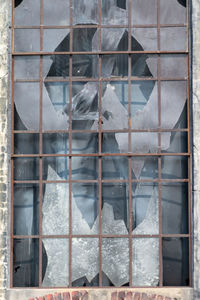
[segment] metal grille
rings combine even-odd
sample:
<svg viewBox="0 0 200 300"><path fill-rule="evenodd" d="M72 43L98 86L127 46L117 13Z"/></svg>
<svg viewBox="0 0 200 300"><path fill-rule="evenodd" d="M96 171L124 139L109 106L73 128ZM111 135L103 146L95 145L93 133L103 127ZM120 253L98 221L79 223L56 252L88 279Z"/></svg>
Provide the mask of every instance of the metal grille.
<svg viewBox="0 0 200 300"><path fill-rule="evenodd" d="M119 3L125 3L128 14L126 24L105 24L101 0L98 0L97 24L75 24L74 17L74 0L64 1L69 3L69 24L59 25L49 25L48 18L48 11L44 8L52 1L40 0L40 9L39 24L35 25L18 24L15 20L15 11L22 5L23 1L15 8L16 2L13 0L12 29L12 142L11 165L12 191L11 238L11 287L52 287L43 285L45 261L43 240L48 240L59 244L58 240L66 241L68 249L67 265L68 282L64 285L56 287L93 285L101 287L114 286L113 282L104 281L102 266L108 253L104 245L113 240L122 239L128 250L128 281L124 285L135 288L134 261L135 241L149 241L154 239L158 241L159 277L157 284L141 285L139 286L158 286L191 285L192 280L191 273L191 169L190 134L189 66L188 39L189 34L188 17L189 5L188 0L186 10L187 16L184 24L176 22L167 24L162 23L162 0L154 1L156 9L156 20L154 24L146 24L145 20L141 19L141 23L134 24L134 6L137 1L117 1L120 9L124 9ZM156 186L158 194L158 233L134 233L134 214L133 199L136 185ZM43 209L45 194L50 185L61 184L67 186L68 202L67 230L61 234L45 233L43 226ZM98 228L94 234L81 234L73 231L73 195L78 185L95 186L95 194L98 199L96 208L98 223ZM104 190L109 186L126 186L127 207L126 234L105 233L102 212L103 208ZM98 248L98 275L95 283L82 284L73 280L73 260L80 257L73 257L73 242L78 239L94 239L94 243ZM165 87L166 82L186 82L187 96L187 102L185 108L186 121L183 126L163 127L162 92ZM138 84L152 84L157 85L157 111L150 112L157 114L157 127L134 127L134 121L132 109L134 93L133 85ZM74 114L74 100L73 89L76 84L82 84L93 83L97 85L98 103L96 127L79 128L73 125L77 120ZM104 87L108 84L127 86L127 103L123 104L127 110L127 128L105 128L104 123L108 117L103 110ZM182 201L183 219L176 222L187 222L186 228L179 232L168 232L163 221L163 214L167 219L163 206L163 191L173 186L185 186L185 193ZM54 108L60 105L66 109L68 114L68 123L65 128L53 129L45 125L47 108L43 102L45 90L57 84L62 85L62 94L67 93L68 103L54 104ZM17 194L20 189L25 193L33 185L38 194L33 201L40 201L34 213L33 221L35 228L28 234L23 234L23 229L16 229L19 215L26 219L24 227L28 221L30 214L21 213L24 199L17 200ZM20 111L20 104L15 104L16 98L21 96L17 88L21 85L26 85L27 99L32 107L27 113L27 125L32 113L38 122L38 128L29 128L18 124L16 110ZM19 245L23 239L34 244L34 261L32 255L31 279L29 283L15 281L15 276L26 260L22 255L16 253L25 251ZM123 28L127 33L127 48L107 49L102 49L102 43L103 31L112 29L119 30ZM188 276L187 280L170 281L168 272L175 272L175 268L167 270L166 256L171 252L166 250L174 242L172 249L181 243L182 252L171 256L175 266L182 260L182 272ZM84 158L95 160L96 177L83 176L78 179L74 177L73 168L73 160ZM153 28L157 37L155 49L146 49L134 50L133 31L142 30L148 36ZM97 49L79 49L75 47L76 29L87 33L84 29L97 31ZM187 44L184 50L175 46L171 48L163 44L162 39L166 29L176 32L177 29L186 30ZM150 57L156 60L157 75L141 76L134 73L134 61L138 55L146 59ZM104 164L108 163L109 159L116 160L122 159L127 161L127 176L108 178L103 173ZM163 59L170 59L176 56L185 58L186 68L186 74L175 76L169 72L163 72L162 67ZM156 176L133 176L133 164L142 160L153 159L157 165ZM181 160L181 165L188 170L184 176L164 176L163 168L163 159ZM105 56L116 57L123 65L127 64L127 69L123 75L116 72L108 77L104 75ZM64 40L65 45L70 46L65 48L61 46L53 51L47 42L47 37L51 30L66 31L68 40ZM64 161L66 174L57 178L49 178L45 170L47 163L51 166L51 159L60 159ZM87 137L87 133L95 137L96 148L77 151L73 149L73 140L75 136ZM149 134L157 141L156 149L145 151L137 150L133 145L137 135L147 138ZM126 139L126 151L107 151L105 140L117 135ZM173 138L177 133L185 146L180 150L169 151L162 146L168 132ZM59 138L64 136L65 150L54 152L48 150L48 144L53 145L55 135ZM78 76L81 71L77 66L77 60L81 62L82 67L90 65L92 59L97 69L96 73L92 72L87 76ZM17 72L27 59L31 59L24 78L19 78ZM46 61L50 56L57 69L48 69L48 75L45 75ZM39 106L35 105L30 94L38 90ZM35 77L29 75L29 68L33 68L33 60L38 62L34 64L35 72ZM31 165L35 174L30 178L26 171ZM21 49L19 45L20 35L26 36ZM172 32L170 45L178 43ZM27 29L30 33L30 39L24 33ZM20 213L16 214L17 205ZM49 224L53 219L49 218ZM187 255L189 250L189 262Z"/></svg>

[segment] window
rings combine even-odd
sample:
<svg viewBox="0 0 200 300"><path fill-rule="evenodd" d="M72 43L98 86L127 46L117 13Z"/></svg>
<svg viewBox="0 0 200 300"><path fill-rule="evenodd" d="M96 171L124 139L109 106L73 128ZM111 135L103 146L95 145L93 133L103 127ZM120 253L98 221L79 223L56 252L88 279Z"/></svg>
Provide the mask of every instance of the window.
<svg viewBox="0 0 200 300"><path fill-rule="evenodd" d="M188 25L188 6L184 0L53 0L18 0L13 7L13 56L12 145L12 218L11 222L12 258L12 287L132 286L183 286L191 284L189 260L190 248L190 213L191 209L190 190L190 154Z"/></svg>

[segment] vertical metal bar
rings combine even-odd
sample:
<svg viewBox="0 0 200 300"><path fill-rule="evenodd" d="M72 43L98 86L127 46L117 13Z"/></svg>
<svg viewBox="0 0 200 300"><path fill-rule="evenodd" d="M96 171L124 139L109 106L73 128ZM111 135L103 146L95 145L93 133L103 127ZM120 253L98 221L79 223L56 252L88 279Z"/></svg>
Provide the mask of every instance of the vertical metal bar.
<svg viewBox="0 0 200 300"><path fill-rule="evenodd" d="M43 162L42 158L43 148L43 135L42 131L43 131L42 127L43 117L43 58L44 57L40 56L40 111L39 116L40 114L39 134L39 152L40 156L39 163L39 173L40 171L39 178L39 229L39 287L43 286L42 285L42 237L41 239L42 231L42 212L43 192L43 181L42 183L43 177ZM43 24L43 1L45 0L41 0L40 3L40 25L44 25ZM43 30L42 26L40 26L40 51L44 50L43 49Z"/></svg>
<svg viewBox="0 0 200 300"><path fill-rule="evenodd" d="M128 204L129 210L129 285L131 288L133 284L132 281L132 265L133 261L132 252L132 157L128 157L129 179L129 206ZM131 79L132 71L132 61L133 57L130 53L128 56L128 117L128 130L129 128L128 137L128 152L132 152L132 135L131 131L132 127L132 115L131 111L132 97L132 83ZM128 31L129 29L128 36L128 50L131 51L132 43L132 29L131 25L132 19L132 0L129 0L128 5L129 5L128 10Z"/></svg>
<svg viewBox="0 0 200 300"><path fill-rule="evenodd" d="M98 189L99 197L98 196L99 204L99 286L101 287L103 283L102 276L102 210L102 162L102 158L98 156L98 166L99 170L98 177L98 185L99 185ZM99 148L98 150L100 155L102 152L102 80L101 82L102 74L102 57L103 56L99 55L99 93L98 97L99 111L99 125L98 129L99 131L98 135L99 143ZM98 1L99 17L99 51L101 52L102 49L101 44L101 39L102 31L101 27L102 21L101 0Z"/></svg>
<svg viewBox="0 0 200 300"><path fill-rule="evenodd" d="M163 279L162 260L162 197L161 174L162 170L161 161L161 156L158 156L158 199L159 219L159 285L163 287ZM157 85L158 83L158 153L161 153L161 146L162 142L161 138L161 129L162 125L161 114L161 79L160 81L161 75L161 57L159 53L158 58L158 75L157 73L158 80ZM160 51L160 0L157 0L157 31L158 47L158 51Z"/></svg>
<svg viewBox="0 0 200 300"><path fill-rule="evenodd" d="M69 156L69 287L72 287L72 254L73 256L72 247L72 156ZM72 73L73 63L72 59L73 59L72 55L70 55L69 60L69 108L70 106L69 113L69 154L72 154L72 103ZM73 4L72 0L70 0L70 47L70 51L72 51L73 47L73 31L72 27L73 23Z"/></svg>

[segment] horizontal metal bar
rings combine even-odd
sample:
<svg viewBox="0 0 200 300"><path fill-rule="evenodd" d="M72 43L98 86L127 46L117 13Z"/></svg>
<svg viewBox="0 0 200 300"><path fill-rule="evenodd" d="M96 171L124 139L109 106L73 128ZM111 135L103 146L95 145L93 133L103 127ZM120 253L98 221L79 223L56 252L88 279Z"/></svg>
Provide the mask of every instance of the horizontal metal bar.
<svg viewBox="0 0 200 300"><path fill-rule="evenodd" d="M90 55L101 55L128 54L188 54L188 53L187 49L186 51L151 51L102 51L98 50L100 51L87 51L75 52L71 51L67 52L49 52L45 51L35 52L12 52L12 56L41 56L63 55L85 55L83 54Z"/></svg>

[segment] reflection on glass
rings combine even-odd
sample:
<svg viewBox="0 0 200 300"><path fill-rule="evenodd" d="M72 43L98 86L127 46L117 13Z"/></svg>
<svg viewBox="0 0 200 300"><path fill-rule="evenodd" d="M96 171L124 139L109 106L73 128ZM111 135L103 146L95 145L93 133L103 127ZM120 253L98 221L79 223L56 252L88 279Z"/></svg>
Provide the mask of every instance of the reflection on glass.
<svg viewBox="0 0 200 300"><path fill-rule="evenodd" d="M119 179L123 180L128 179L128 158L126 157L121 157L113 156L111 157L103 157L102 160L102 179L104 180Z"/></svg>
<svg viewBox="0 0 200 300"><path fill-rule="evenodd" d="M98 56L96 55L80 55L76 54L78 55L73 55L72 60L72 76L79 77L93 78L97 78L98 76L98 67L99 69L98 62Z"/></svg>
<svg viewBox="0 0 200 300"><path fill-rule="evenodd" d="M45 0L44 3L44 21L43 19L44 25L51 25L60 26L69 25L70 21L70 12L69 1L63 0L55 0L53 1L49 0Z"/></svg>
<svg viewBox="0 0 200 300"><path fill-rule="evenodd" d="M25 126L26 129L31 130L39 130L40 110L40 84L38 83L33 82L19 83L19 82L14 84L14 100L16 111L17 119L15 123L17 127Z"/></svg>
<svg viewBox="0 0 200 300"><path fill-rule="evenodd" d="M77 28L73 29L73 51L77 52L82 51L80 52L91 51L97 50L98 40L98 32L96 28Z"/></svg>
<svg viewBox="0 0 200 300"><path fill-rule="evenodd" d="M94 183L73 183L72 186L72 206L73 232L76 232L78 234L93 234L98 232L98 220L97 215L98 217L99 197L99 193L98 184Z"/></svg>
<svg viewBox="0 0 200 300"><path fill-rule="evenodd" d="M157 0L142 0L144 1L138 0L132 0L132 24L135 25L140 25L157 24Z"/></svg>
<svg viewBox="0 0 200 300"><path fill-rule="evenodd" d="M162 223L163 233L166 234L187 234L188 232L188 183L167 183L162 185Z"/></svg>
<svg viewBox="0 0 200 300"><path fill-rule="evenodd" d="M107 78L106 77L110 78L111 76L116 77L118 76L123 77L128 76L128 55L124 54L119 54L115 55L111 54L113 55L103 55L102 58L102 62L103 64L101 72L103 77Z"/></svg>
<svg viewBox="0 0 200 300"><path fill-rule="evenodd" d="M160 3L160 20L161 24L185 24L186 20L186 8L184 4L184 1L186 5L186 1L175 0L171 0L165 1L167 0L161 0Z"/></svg>
<svg viewBox="0 0 200 300"><path fill-rule="evenodd" d="M14 180L39 180L39 159L35 158L15 158L14 161Z"/></svg>
<svg viewBox="0 0 200 300"><path fill-rule="evenodd" d="M118 286L127 285L129 281L129 243L128 239L124 238L104 238L102 241L102 270L107 277L108 278L107 283L105 279L104 282L104 286L108 286L113 285Z"/></svg>
<svg viewBox="0 0 200 300"><path fill-rule="evenodd" d="M81 132L83 133L73 133L72 138L72 153L75 154L80 154L97 153L98 151L98 134L94 133L85 133ZM84 124L84 121L77 121L77 123L80 123Z"/></svg>
<svg viewBox="0 0 200 300"><path fill-rule="evenodd" d="M64 133L44 133L43 136L43 153L46 154L64 154L68 153L69 146L68 145L69 141L68 140L68 134Z"/></svg>
<svg viewBox="0 0 200 300"><path fill-rule="evenodd" d="M14 135L14 145L15 145L14 149L14 153L17 154L38 154L39 152L39 134L29 134L23 133L21 134L19 133Z"/></svg>
<svg viewBox="0 0 200 300"><path fill-rule="evenodd" d="M129 185L126 183L103 183L102 188L102 230L104 234L128 234L129 220Z"/></svg>
<svg viewBox="0 0 200 300"><path fill-rule="evenodd" d="M155 238L135 238L137 239L133 239L132 246L133 259L132 260L132 276L133 286L150 286L154 287L159 285L159 239Z"/></svg>
<svg viewBox="0 0 200 300"><path fill-rule="evenodd" d="M69 284L69 243L68 239L43 239L43 242L48 260L44 270L45 274L42 284L43 287L67 287Z"/></svg>
<svg viewBox="0 0 200 300"><path fill-rule="evenodd" d="M99 274L99 240L96 238L73 238L72 241L72 286L96 286L99 284L97 278L96 279L98 272Z"/></svg>
<svg viewBox="0 0 200 300"><path fill-rule="evenodd" d="M135 153L157 153L158 151L158 133L152 132L143 132L137 133L139 132L135 132L131 134L132 142L132 152Z"/></svg>
<svg viewBox="0 0 200 300"><path fill-rule="evenodd" d="M157 55L149 55L141 53L139 53L131 55L132 61L132 76L141 77L157 77L157 68L158 64Z"/></svg>
<svg viewBox="0 0 200 300"><path fill-rule="evenodd" d="M14 72L14 78L15 80L24 79L38 79L39 81L40 75L40 61L39 57L35 56L18 56L20 57L15 57Z"/></svg>
<svg viewBox="0 0 200 300"><path fill-rule="evenodd" d="M65 78L69 76L69 55L52 55L51 57L49 56L44 56L43 59L43 76L47 78L46 79L54 77L57 78L55 77ZM52 83L54 82L45 82L45 86L48 84L54 84ZM58 84L63 84L67 85L67 83L65 82L58 82ZM51 99L51 95L49 95L50 97ZM56 83L54 83L55 85L57 82Z"/></svg>
<svg viewBox="0 0 200 300"><path fill-rule="evenodd" d="M67 82L45 82L45 86L48 94L51 99L54 109L58 112L63 113L65 112L69 114L69 83Z"/></svg>
<svg viewBox="0 0 200 300"><path fill-rule="evenodd" d="M15 239L13 245L13 254L14 252L13 261L13 286L16 287L34 287L38 286L39 282L39 243L37 239Z"/></svg>
<svg viewBox="0 0 200 300"><path fill-rule="evenodd" d="M170 27L166 28L161 28L160 34L161 42L161 51L186 51L187 47L187 37L186 28L184 27Z"/></svg>
<svg viewBox="0 0 200 300"><path fill-rule="evenodd" d="M102 136L102 152L105 153L120 153L120 146L126 149L128 149L128 133L103 133ZM120 140L121 144L119 142ZM125 150L124 152L126 152Z"/></svg>
<svg viewBox="0 0 200 300"><path fill-rule="evenodd" d="M39 185L29 183L31 184L16 184L14 187L14 222L13 233L16 235L34 235L38 234L39 226Z"/></svg>
<svg viewBox="0 0 200 300"><path fill-rule="evenodd" d="M135 179L154 179L158 178L158 159L155 157L133 157L132 160L132 170L133 172L132 177Z"/></svg>
<svg viewBox="0 0 200 300"><path fill-rule="evenodd" d="M65 52L69 51L69 46L70 40L69 33L69 29L44 29L44 34L43 51L48 51L53 52L51 51L58 52ZM61 57L60 58L61 60Z"/></svg>
<svg viewBox="0 0 200 300"><path fill-rule="evenodd" d="M69 161L68 157L43 157L43 178L44 180L48 180L48 176L49 170L50 168L54 170L55 171L50 173L52 174L51 180L66 180L68 179L69 169Z"/></svg>
<svg viewBox="0 0 200 300"><path fill-rule="evenodd" d="M15 29L15 33L14 31L15 37L15 51L18 52L39 52L40 50L40 30L36 29Z"/></svg>
<svg viewBox="0 0 200 300"><path fill-rule="evenodd" d="M133 196L132 197L133 222L133 234L158 234L159 232L159 227L158 204L158 189L157 184L153 183L141 183L137 184L133 184L132 189Z"/></svg>
<svg viewBox="0 0 200 300"><path fill-rule="evenodd" d="M189 284L189 247L188 242L189 242L187 238L163 238L163 243L162 247L163 251L163 282L164 286L188 286Z"/></svg>
<svg viewBox="0 0 200 300"><path fill-rule="evenodd" d="M102 28L101 35L101 45L102 51L127 51L128 49L128 33L126 29L122 28Z"/></svg>
<svg viewBox="0 0 200 300"><path fill-rule="evenodd" d="M119 0L115 1L111 0L102 0L101 3L102 13L102 24L105 25L120 25L124 24L124 25L128 23L128 12L127 7L126 0Z"/></svg>
<svg viewBox="0 0 200 300"><path fill-rule="evenodd" d="M42 220L42 230L43 234L48 235L59 235L68 234L69 226L69 185L65 183L48 183L43 186L43 190L44 194L43 198L42 215L43 215ZM51 180L53 171L51 168L48 175L48 180Z"/></svg>
<svg viewBox="0 0 200 300"><path fill-rule="evenodd" d="M136 52L138 48L138 51L156 51L157 49L157 28L135 28L133 29L132 30L132 34L134 38L134 40L132 40L132 50Z"/></svg>

